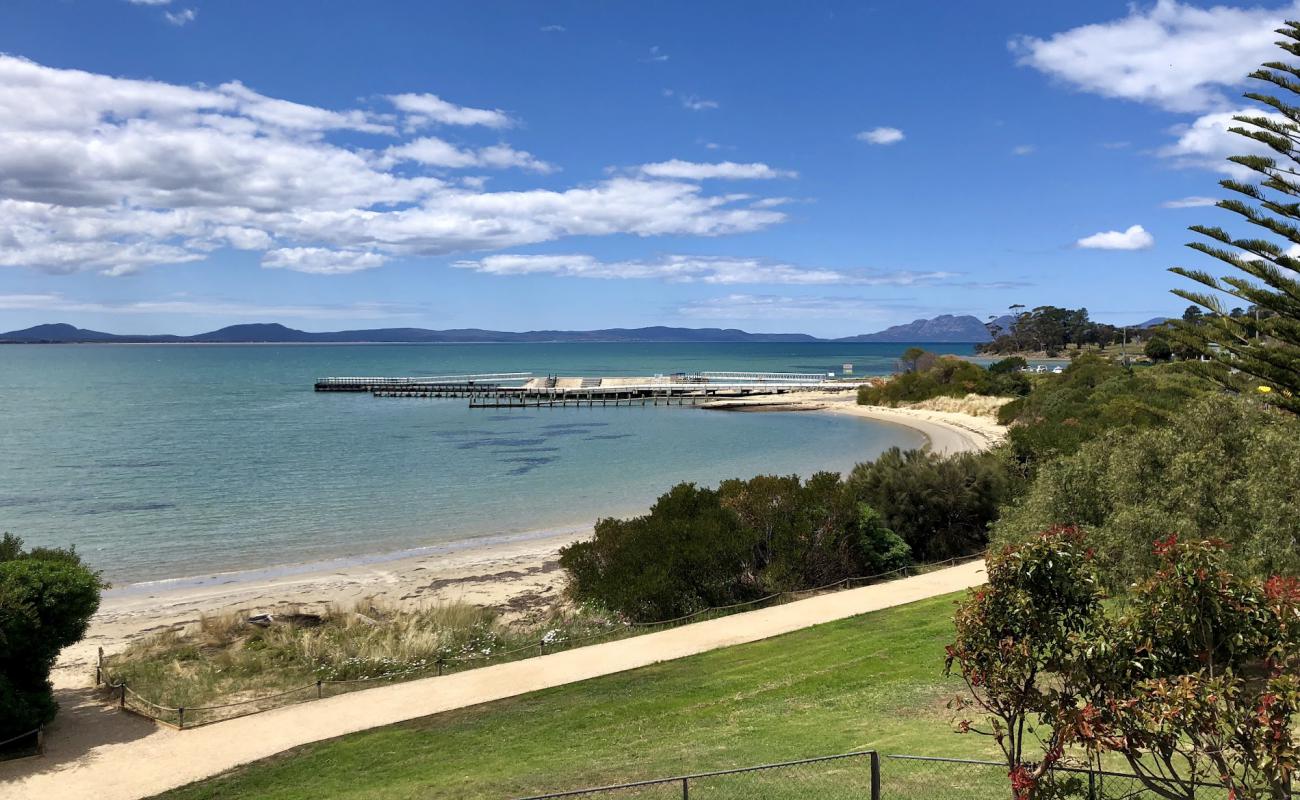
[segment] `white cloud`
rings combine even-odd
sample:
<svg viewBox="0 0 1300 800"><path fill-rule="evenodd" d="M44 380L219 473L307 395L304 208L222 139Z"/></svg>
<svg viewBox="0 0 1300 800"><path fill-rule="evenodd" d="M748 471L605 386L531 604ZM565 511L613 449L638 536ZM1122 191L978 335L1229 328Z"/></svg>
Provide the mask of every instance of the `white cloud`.
<svg viewBox="0 0 1300 800"><path fill-rule="evenodd" d="M384 264L388 259L379 253L363 251L344 251L313 247L278 248L266 252L262 260L262 266L266 268L276 268L312 274L331 275L351 273L376 268Z"/></svg>
<svg viewBox="0 0 1300 800"><path fill-rule="evenodd" d="M148 6L157 6L170 4L171 0L127 0L130 4Z"/></svg>
<svg viewBox="0 0 1300 800"><path fill-rule="evenodd" d="M398 110L405 113L408 127L415 128L433 124L468 126L482 126L492 128L505 128L513 125L513 121L505 112L498 109L485 109L461 106L446 101L434 94L405 93L389 96L389 99Z"/></svg>
<svg viewBox="0 0 1300 800"><path fill-rule="evenodd" d="M1272 151L1265 145L1230 131L1230 127L1252 128L1235 120L1236 116L1262 117L1284 124L1291 124L1283 115L1252 108L1243 108L1237 110L1213 113L1200 116L1188 125L1181 125L1174 129L1178 138L1175 142L1160 149L1157 154L1172 160L1176 166L1211 169L1241 180L1258 175L1252 169L1226 160L1231 155L1271 155Z"/></svg>
<svg viewBox="0 0 1300 800"><path fill-rule="evenodd" d="M675 159L668 161L641 165L638 169L641 174L648 177L686 180L729 179L733 180L752 179L794 178L799 174L793 171L775 169L763 163L738 163L729 161L714 163L699 163Z"/></svg>
<svg viewBox="0 0 1300 800"><path fill-rule="evenodd" d="M1216 198L1197 196L1190 196L1182 198L1163 202L1160 207L1171 209L1177 209L1214 206L1218 202Z"/></svg>
<svg viewBox="0 0 1300 800"><path fill-rule="evenodd" d="M650 48L648 54L642 61L650 63L659 63L669 61L669 56L661 51L660 46L656 45Z"/></svg>
<svg viewBox="0 0 1300 800"><path fill-rule="evenodd" d="M1026 144L1015 146L1011 151L1013 155L1020 156L1025 156L1033 154L1036 150L1035 146Z"/></svg>
<svg viewBox="0 0 1300 800"><path fill-rule="evenodd" d="M361 109L331 110L262 95L238 82L199 88L45 67L23 59L0 55L0 265L31 268L53 273L88 271L123 274L156 265L199 260L226 245L251 251L308 249L374 256L359 260L350 254L333 258L321 272L373 266L373 259L424 256L523 246L565 237L620 234L716 236L757 230L783 221L786 215L751 195L706 193L700 185L668 174L620 176L573 188L485 192L476 176L450 181L429 173L438 165L549 171L552 165L503 143L481 147L454 147L432 137L409 138L401 132L409 126L435 123L503 127L510 121L502 112L456 106L431 95L398 95L391 101L406 117L395 121L392 114ZM383 150L334 139L340 130L387 137ZM719 176L729 173L781 174L760 164L712 167Z"/></svg>
<svg viewBox="0 0 1300 800"><path fill-rule="evenodd" d="M732 294L724 296L691 302L677 309L680 316L693 319L724 320L818 319L858 319L883 317L889 310L879 301L857 297L800 297L745 294Z"/></svg>
<svg viewBox="0 0 1300 800"><path fill-rule="evenodd" d="M585 254L539 255L498 254L479 259L456 261L453 266L491 275L535 275L540 274L593 279L660 279L672 282L723 285L745 284L914 286L940 283L958 277L959 273L935 271L926 272L914 271L849 271L800 266L754 258L708 256L671 255L654 260L602 261Z"/></svg>
<svg viewBox="0 0 1300 800"><path fill-rule="evenodd" d="M497 169L506 168L518 168L541 173L550 173L556 171L554 166L535 157L526 151L516 150L505 144L494 145L478 149L462 149L436 137L423 137L385 150L381 163L388 164L409 161L431 166L451 168L455 169L472 167Z"/></svg>
<svg viewBox="0 0 1300 800"><path fill-rule="evenodd" d="M1043 39L1025 36L1010 42L1020 62L1081 90L1105 96L1150 103L1172 111L1195 112L1221 107L1226 103L1224 89L1244 85L1248 73L1277 55L1275 30L1286 19L1300 14L1300 3L1293 2L1280 8L1197 7L1172 0L1158 0L1153 7L1130 6L1128 16L1109 22L1080 26Z"/></svg>
<svg viewBox="0 0 1300 800"><path fill-rule="evenodd" d="M719 108L720 104L716 101L702 98L693 94L684 94L676 92L671 89L664 89L662 92L663 96L669 98L676 97L684 108L688 110L695 111L711 110Z"/></svg>
<svg viewBox="0 0 1300 800"><path fill-rule="evenodd" d="M178 27L183 26L195 20L197 16L197 10L190 8L172 12L164 12L163 15L167 22Z"/></svg>
<svg viewBox="0 0 1300 800"><path fill-rule="evenodd" d="M543 32L551 32L560 33L568 31L565 26L558 24L549 24L541 27L540 30Z"/></svg>
<svg viewBox="0 0 1300 800"><path fill-rule="evenodd" d="M344 305L264 305L213 300L168 299L110 303L69 298L60 293L31 293L27 294L0 294L0 311L39 311L63 313L92 313L134 315L144 314L233 316L267 319L299 318L304 319L382 319L410 316L416 313L409 309L382 303L359 303Z"/></svg>
<svg viewBox="0 0 1300 800"><path fill-rule="evenodd" d="M680 99L684 108L694 111L710 110L719 108L719 102L712 100L704 99L694 95L683 95Z"/></svg>
<svg viewBox="0 0 1300 800"><path fill-rule="evenodd" d="M857 134L855 138L875 145L890 145L904 140L905 136L901 129L890 127L878 127L867 131L863 131Z"/></svg>
<svg viewBox="0 0 1300 800"><path fill-rule="evenodd" d="M1123 231L1109 231L1101 232L1079 239L1076 243L1076 247L1091 249L1122 250L1133 250L1146 249L1152 247L1156 240L1140 225L1133 225Z"/></svg>

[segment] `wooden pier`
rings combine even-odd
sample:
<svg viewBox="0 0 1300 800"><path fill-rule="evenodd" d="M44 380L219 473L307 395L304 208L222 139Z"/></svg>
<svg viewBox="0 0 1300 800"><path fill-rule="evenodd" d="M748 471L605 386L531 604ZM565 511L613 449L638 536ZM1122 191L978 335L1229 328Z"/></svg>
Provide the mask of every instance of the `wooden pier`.
<svg viewBox="0 0 1300 800"><path fill-rule="evenodd" d="M468 398L470 408L514 408L691 405L721 400L804 391L852 391L858 384L831 380L831 376L820 373L702 373L672 374L638 378L555 377L533 378L530 373L501 373L415 378L356 377L324 378L316 382L316 391L368 392L381 398Z"/></svg>

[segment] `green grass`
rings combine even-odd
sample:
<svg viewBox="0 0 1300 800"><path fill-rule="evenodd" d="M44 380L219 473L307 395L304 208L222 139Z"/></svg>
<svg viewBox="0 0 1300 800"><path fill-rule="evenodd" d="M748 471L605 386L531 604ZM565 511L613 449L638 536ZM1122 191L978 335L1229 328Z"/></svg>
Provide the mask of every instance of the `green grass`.
<svg viewBox="0 0 1300 800"><path fill-rule="evenodd" d="M953 594L782 636L310 745L165 795L172 800L207 798L311 799L499 798L867 749L883 752L992 757L985 739L953 734L945 701L959 690L958 682L942 677L943 647L950 639ZM886 763L886 783L893 772L896 786L918 780L923 771L901 763Z"/></svg>

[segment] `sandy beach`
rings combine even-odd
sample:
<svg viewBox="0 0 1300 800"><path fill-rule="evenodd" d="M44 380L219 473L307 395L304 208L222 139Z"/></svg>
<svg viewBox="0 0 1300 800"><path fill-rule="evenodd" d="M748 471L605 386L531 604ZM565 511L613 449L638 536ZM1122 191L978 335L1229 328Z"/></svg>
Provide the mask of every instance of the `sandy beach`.
<svg viewBox="0 0 1300 800"><path fill-rule="evenodd" d="M368 597L391 603L414 605L458 601L497 608L508 617L547 605L562 592L563 574L558 565L558 549L592 534L589 525L489 544L466 542L460 548L358 564L347 564L318 569L271 571L268 577L221 576L198 583L136 585L108 592L85 640L63 652L53 676L57 689L83 688L91 684L97 648L114 653L132 640L158 631L197 622L202 617L243 611L264 612L291 607L317 611L332 605L349 606ZM948 453L986 449L1001 440L1005 431L991 419L949 412L857 406L852 393L813 392L715 403L713 409L737 411L794 410L843 414L906 426L924 433L935 452Z"/></svg>

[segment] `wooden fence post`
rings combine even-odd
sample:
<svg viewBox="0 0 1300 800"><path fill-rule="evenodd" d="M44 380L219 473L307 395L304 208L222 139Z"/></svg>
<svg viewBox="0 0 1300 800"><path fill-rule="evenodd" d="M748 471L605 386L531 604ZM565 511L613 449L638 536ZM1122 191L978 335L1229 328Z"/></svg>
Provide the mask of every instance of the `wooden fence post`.
<svg viewBox="0 0 1300 800"><path fill-rule="evenodd" d="M870 790L871 796L871 800L880 800L881 794L880 761L878 753L874 751L869 755L871 786Z"/></svg>

